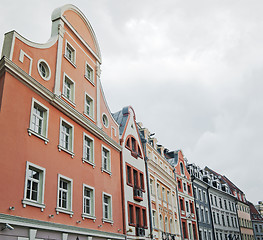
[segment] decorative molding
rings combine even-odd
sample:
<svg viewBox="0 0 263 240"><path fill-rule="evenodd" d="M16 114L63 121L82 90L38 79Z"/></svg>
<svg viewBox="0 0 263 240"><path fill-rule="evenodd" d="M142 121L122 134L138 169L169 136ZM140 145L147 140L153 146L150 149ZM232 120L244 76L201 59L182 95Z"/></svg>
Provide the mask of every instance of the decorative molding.
<svg viewBox="0 0 263 240"><path fill-rule="evenodd" d="M32 66L32 62L33 62L32 58L21 49L20 51L19 60L19 61L23 63L24 62L24 58L25 56L30 60L29 71L28 73L31 77Z"/></svg>
<svg viewBox="0 0 263 240"><path fill-rule="evenodd" d="M46 230L58 231L62 233L67 233L78 234L87 235L95 237L99 237L115 239L119 239L123 240L125 239L125 235L116 233L105 232L91 229L62 224L50 222L48 222L32 219L25 218L17 216L9 215L0 213L0 223L7 223L17 225L23 227L34 228Z"/></svg>
<svg viewBox="0 0 263 240"><path fill-rule="evenodd" d="M31 89L46 100L52 105L75 122L81 126L112 147L117 151L121 151L122 147L116 142L112 139L104 132L97 126L92 122L87 119L87 117L82 114L75 109L63 100L58 96L50 91L33 78L26 73L21 69L14 63L4 56L0 61L0 77L3 70L9 73Z"/></svg>

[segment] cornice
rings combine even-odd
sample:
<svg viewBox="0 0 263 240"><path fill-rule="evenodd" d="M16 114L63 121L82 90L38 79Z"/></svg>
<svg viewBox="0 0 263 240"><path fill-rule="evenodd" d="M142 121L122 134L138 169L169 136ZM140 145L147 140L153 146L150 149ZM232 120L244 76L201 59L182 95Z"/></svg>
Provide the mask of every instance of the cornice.
<svg viewBox="0 0 263 240"><path fill-rule="evenodd" d="M118 151L122 151L122 147L118 143L113 140L100 128L96 125L90 121L83 115L59 97L45 87L25 72L10 60L4 56L0 61L0 76L6 72L10 73L13 76L32 90L42 97L68 117L81 126L85 129L92 133L97 137L105 142Z"/></svg>
<svg viewBox="0 0 263 240"><path fill-rule="evenodd" d="M56 231L71 233L76 234L91 235L91 236L108 238L121 239L125 239L125 236L121 234L106 232L90 229L67 225L57 223L47 222L39 220L25 218L11 215L1 214L0 215L0 223L7 223L7 222L12 225L16 225L25 227L42 229L47 230L45 229Z"/></svg>

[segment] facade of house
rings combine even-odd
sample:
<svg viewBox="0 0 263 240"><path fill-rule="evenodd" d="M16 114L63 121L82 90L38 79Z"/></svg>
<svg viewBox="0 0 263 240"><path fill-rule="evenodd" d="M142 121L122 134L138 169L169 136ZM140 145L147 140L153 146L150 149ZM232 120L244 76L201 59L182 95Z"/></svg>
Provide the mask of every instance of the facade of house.
<svg viewBox="0 0 263 240"><path fill-rule="evenodd" d="M203 170L199 167L194 164L187 164L187 169L191 176L193 187L193 192L195 200L196 213L198 222L198 226L199 238L201 240L214 240L214 236L212 218L211 209L209 199L208 191L208 187L207 183L203 180Z"/></svg>
<svg viewBox="0 0 263 240"><path fill-rule="evenodd" d="M141 123L138 123L141 134L142 141L144 142L144 148L145 154L147 158L148 173L149 179L149 188L150 196L149 200L151 208L151 213L152 231L153 239L181 239L181 235L180 226L178 206L177 197L177 186L174 175L173 168L167 161L165 157L165 150L163 146L157 144L157 139L152 137L153 136L148 129L143 127Z"/></svg>
<svg viewBox="0 0 263 240"><path fill-rule="evenodd" d="M186 167L185 159L181 150L177 150L179 151L166 152L166 156L171 165L173 166L175 171L178 188L178 198L180 213L180 218L182 235L182 239L195 240L199 240L197 229L197 222L195 206L194 201L193 190L192 186L191 177Z"/></svg>
<svg viewBox="0 0 263 240"><path fill-rule="evenodd" d="M258 204L255 205L255 207L262 216L263 216L263 202L262 201L258 201Z"/></svg>
<svg viewBox="0 0 263 240"><path fill-rule="evenodd" d="M135 113L132 107L125 107L120 111L113 114L120 127L120 143L122 147L121 159L122 169L122 180L123 202L125 232L127 233L127 239L149 239L150 237L149 215L148 200L148 194L146 172L143 148L139 134L136 121Z"/></svg>
<svg viewBox="0 0 263 240"><path fill-rule="evenodd" d="M254 239L257 240L263 240L263 218L262 216L251 202L248 202L248 203L250 210L251 217L253 229L254 231Z"/></svg>
<svg viewBox="0 0 263 240"><path fill-rule="evenodd" d="M45 239L81 240L88 239L125 239L123 232L123 216L122 211L120 157L121 148L119 141L118 125L111 114L104 96L100 79L101 56L99 46L92 27L82 12L73 5L66 5L55 10L52 15L52 32L50 40L45 44L38 44L29 41L14 31L8 32L5 36L0 63L0 92L1 160L0 177L2 183L0 187L0 215L1 239L16 239L20 240Z"/></svg>
<svg viewBox="0 0 263 240"><path fill-rule="evenodd" d="M208 191L211 209L215 238L217 240L230 240L241 239L236 206L236 199L232 194L228 185L217 173L207 167L203 170L203 178L205 182L209 185Z"/></svg>

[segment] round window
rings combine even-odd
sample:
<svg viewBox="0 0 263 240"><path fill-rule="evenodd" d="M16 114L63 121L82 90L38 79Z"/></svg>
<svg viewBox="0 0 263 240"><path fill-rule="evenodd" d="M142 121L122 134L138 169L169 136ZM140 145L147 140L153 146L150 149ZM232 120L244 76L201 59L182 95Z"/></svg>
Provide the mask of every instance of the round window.
<svg viewBox="0 0 263 240"><path fill-rule="evenodd" d="M45 61L42 59L41 58L38 62L38 71L41 77L45 80L49 80L51 75L51 72L49 66L46 61Z"/></svg>
<svg viewBox="0 0 263 240"><path fill-rule="evenodd" d="M103 125L107 128L109 123L108 120L108 118L106 114L103 114L102 119Z"/></svg>

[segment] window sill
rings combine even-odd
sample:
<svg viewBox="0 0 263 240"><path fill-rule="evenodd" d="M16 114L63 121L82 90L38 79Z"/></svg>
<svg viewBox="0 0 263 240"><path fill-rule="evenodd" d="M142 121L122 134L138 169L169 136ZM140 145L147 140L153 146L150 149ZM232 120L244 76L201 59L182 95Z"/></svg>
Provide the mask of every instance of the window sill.
<svg viewBox="0 0 263 240"><path fill-rule="evenodd" d="M72 59L70 59L64 54L65 59L67 59L69 63L71 63L74 68L76 68L75 62L74 64L71 60Z"/></svg>
<svg viewBox="0 0 263 240"><path fill-rule="evenodd" d="M111 177L112 175L113 174L109 171L103 168L101 168L101 172L104 172L110 175Z"/></svg>
<svg viewBox="0 0 263 240"><path fill-rule="evenodd" d="M58 148L59 152L62 150L67 153L71 155L72 159L74 156L74 152L70 151L71 150L66 149L60 145L58 145Z"/></svg>
<svg viewBox="0 0 263 240"><path fill-rule="evenodd" d="M113 225L114 221L110 219L108 219L102 218L102 223L111 223L109 224Z"/></svg>
<svg viewBox="0 0 263 240"><path fill-rule="evenodd" d="M95 83L87 77L86 73L84 76L94 87L95 85Z"/></svg>
<svg viewBox="0 0 263 240"><path fill-rule="evenodd" d="M72 100L68 98L63 94L62 93L61 97L73 106L76 107L76 105Z"/></svg>
<svg viewBox="0 0 263 240"><path fill-rule="evenodd" d="M95 164L95 163L88 160L84 158L82 158L82 162L85 163L87 163L93 166L93 170L94 169L96 165Z"/></svg>
<svg viewBox="0 0 263 240"><path fill-rule="evenodd" d="M96 217L91 215L89 215L84 213L81 215L83 220L86 218L87 219L92 219L94 223L96 219Z"/></svg>
<svg viewBox="0 0 263 240"><path fill-rule="evenodd" d="M42 213L43 212L45 208L45 205L41 203L35 202L31 200L25 199L23 199L22 202L24 209L26 206L27 205L36 207L41 208Z"/></svg>
<svg viewBox="0 0 263 240"><path fill-rule="evenodd" d="M83 112L84 115L90 119L95 122L94 118L86 113L87 112Z"/></svg>
<svg viewBox="0 0 263 240"><path fill-rule="evenodd" d="M65 209L59 208L54 209L56 210L56 214L58 215L60 213L64 213L70 215L70 217L72 217L74 213L73 211Z"/></svg>
<svg viewBox="0 0 263 240"><path fill-rule="evenodd" d="M41 139L44 140L44 141L46 145L49 141L49 139L41 135L29 128L27 130L30 137L32 134Z"/></svg>

